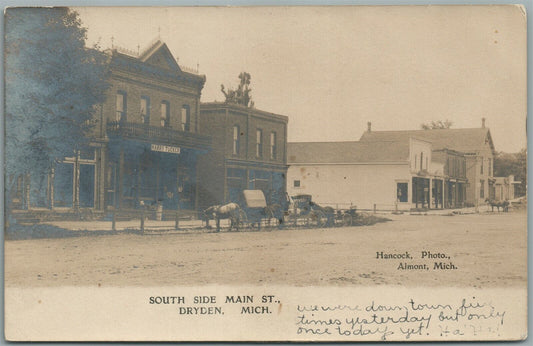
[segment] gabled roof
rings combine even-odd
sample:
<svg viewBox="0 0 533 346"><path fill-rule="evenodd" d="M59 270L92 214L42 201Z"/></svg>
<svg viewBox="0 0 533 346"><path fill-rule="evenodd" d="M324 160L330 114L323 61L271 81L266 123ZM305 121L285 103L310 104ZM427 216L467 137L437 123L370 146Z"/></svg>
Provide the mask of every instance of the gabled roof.
<svg viewBox="0 0 533 346"><path fill-rule="evenodd" d="M158 39L140 54L139 59L140 61L169 70L181 71L181 70L175 59L165 43Z"/></svg>
<svg viewBox="0 0 533 346"><path fill-rule="evenodd" d="M409 139L397 141L361 142L350 141L342 142L296 142L288 143L288 164L297 164L301 163L310 164L314 163L321 164L327 163L332 164L342 164L390 162L407 162L409 154Z"/></svg>
<svg viewBox="0 0 533 346"><path fill-rule="evenodd" d="M196 73L185 71L181 69L168 48L166 44L159 40L157 40L141 53L139 54L133 51L119 47L115 47L105 51L109 54L112 68L117 68L139 73L162 80L175 82L178 81L192 82L201 89L205 83L206 79L205 75L200 75Z"/></svg>
<svg viewBox="0 0 533 346"><path fill-rule="evenodd" d="M468 128L466 129L445 129L423 130L387 131L377 131L365 132L359 140L365 142L396 141L404 140L407 138L414 138L428 141L432 143L432 149L450 149L466 153L474 153L486 149L487 143L493 152L495 151L489 128Z"/></svg>

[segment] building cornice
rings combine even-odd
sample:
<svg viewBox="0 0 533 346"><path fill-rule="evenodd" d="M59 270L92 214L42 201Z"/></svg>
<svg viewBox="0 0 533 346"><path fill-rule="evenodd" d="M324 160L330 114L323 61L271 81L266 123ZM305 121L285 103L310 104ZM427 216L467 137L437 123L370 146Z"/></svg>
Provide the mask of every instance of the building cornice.
<svg viewBox="0 0 533 346"><path fill-rule="evenodd" d="M273 119L283 123L287 124L289 120L287 116L264 111L255 108L247 107L240 105L232 103L220 102L210 102L206 103L201 103L200 106L201 111L209 112L220 111L229 111L258 118L272 121Z"/></svg>

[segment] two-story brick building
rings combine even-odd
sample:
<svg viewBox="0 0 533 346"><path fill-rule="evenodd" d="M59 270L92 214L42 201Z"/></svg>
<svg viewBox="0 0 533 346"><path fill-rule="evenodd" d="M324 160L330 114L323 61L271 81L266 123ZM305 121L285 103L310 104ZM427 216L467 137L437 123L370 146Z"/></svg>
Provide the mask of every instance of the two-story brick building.
<svg viewBox="0 0 533 346"><path fill-rule="evenodd" d="M166 45L158 39L140 54L116 48L106 51L109 56L109 86L105 102L96 108L90 148L58 162L54 170L52 188L52 207L90 208L100 210L117 208L123 210L134 209L144 205L162 204L165 210L176 210L179 201L181 208L195 210L198 202L197 165L198 156L208 151L211 146L210 138L199 133L199 111L200 97L206 78L193 72L188 72L179 66Z"/></svg>
<svg viewBox="0 0 533 346"><path fill-rule="evenodd" d="M199 158L198 165L199 178L201 182L199 196L201 203L201 207L233 201L240 202L243 189L262 189L269 203L278 203L285 197L285 185L287 168L286 147L288 117L232 103L201 103L200 118L200 130L202 134L212 137L212 150L207 154Z"/></svg>
<svg viewBox="0 0 533 346"><path fill-rule="evenodd" d="M231 103L199 103L206 77L179 65L164 42L156 39L145 51L135 52L116 47L107 50L109 69L108 84L105 103L95 106L89 147L75 152L73 156L59 159L48 178L47 204L41 206L55 210L86 210L92 213L112 210L133 211L146 206L162 205L163 211L188 210L195 212L210 205L239 200L244 189L262 189L270 203L281 200L285 197L287 117ZM25 184L21 183L18 194L31 194Z"/></svg>

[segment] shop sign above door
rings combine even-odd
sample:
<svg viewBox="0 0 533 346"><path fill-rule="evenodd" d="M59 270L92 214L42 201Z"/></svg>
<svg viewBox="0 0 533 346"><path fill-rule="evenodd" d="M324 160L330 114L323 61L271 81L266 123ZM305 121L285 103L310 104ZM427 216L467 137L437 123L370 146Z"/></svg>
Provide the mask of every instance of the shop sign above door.
<svg viewBox="0 0 533 346"><path fill-rule="evenodd" d="M180 147L167 146L165 145L151 144L151 150L153 151L169 153L176 154L180 154Z"/></svg>

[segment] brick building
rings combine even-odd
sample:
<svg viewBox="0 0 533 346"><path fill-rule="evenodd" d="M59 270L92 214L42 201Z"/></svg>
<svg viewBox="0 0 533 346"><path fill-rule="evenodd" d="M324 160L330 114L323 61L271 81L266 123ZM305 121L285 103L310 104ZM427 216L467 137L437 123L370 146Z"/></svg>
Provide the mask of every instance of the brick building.
<svg viewBox="0 0 533 346"><path fill-rule="evenodd" d="M199 111L200 97L206 78L180 67L165 44L158 40L139 54L120 49L108 49L110 73L106 101L97 107L90 148L57 163L53 175L51 208L91 208L95 210L109 210L115 208L123 210L135 209L140 206L162 204L165 210L175 210L179 203L181 208L195 210L198 204L197 191L197 162L199 155L206 153L211 147L210 138L199 133Z"/></svg>
<svg viewBox="0 0 533 346"><path fill-rule="evenodd" d="M198 165L199 177L201 184L199 195L201 202L201 207L233 201L240 202L242 190L247 189L262 189L269 203L280 202L285 196L285 180L287 169L286 147L288 117L263 111L257 109L229 103L201 103L200 118L200 130L202 134L212 137L212 150L207 154L199 158Z"/></svg>
<svg viewBox="0 0 533 346"><path fill-rule="evenodd" d="M178 207L195 215L197 211L211 205L231 201L239 201L243 189L262 189L269 202L281 200L285 195L287 117L235 104L217 103L199 103L206 77L179 65L164 42L156 39L145 51L133 52L118 47L106 51L109 57L109 85L104 103L96 106L90 136L90 146L58 161L50 174L42 179L47 182L46 197L38 207L60 211L87 211L93 214L113 210L136 213L139 208L163 206L163 218L168 210L173 218ZM29 179L22 178L13 200L31 200ZM35 210L36 204L18 202L20 207Z"/></svg>

